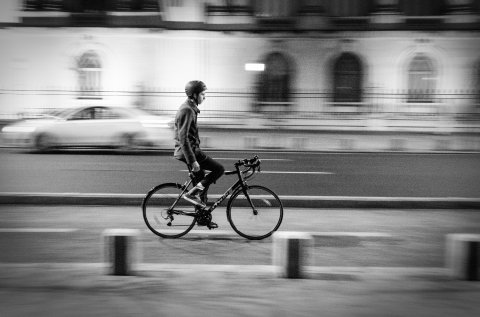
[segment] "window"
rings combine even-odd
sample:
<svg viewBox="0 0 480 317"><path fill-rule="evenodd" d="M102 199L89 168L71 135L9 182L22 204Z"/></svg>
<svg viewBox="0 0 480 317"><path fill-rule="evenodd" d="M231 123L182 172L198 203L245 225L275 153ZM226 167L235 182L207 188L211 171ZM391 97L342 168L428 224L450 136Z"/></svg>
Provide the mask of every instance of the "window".
<svg viewBox="0 0 480 317"><path fill-rule="evenodd" d="M265 65L265 71L260 76L259 91L258 91L260 102L268 104L279 103L286 103L289 101L290 87L290 66L288 60L283 54L277 52L271 54L266 58Z"/></svg>
<svg viewBox="0 0 480 317"><path fill-rule="evenodd" d="M400 5L401 11L403 11L405 15L410 16L437 16L443 14L445 10L444 6L444 1L434 0L400 0Z"/></svg>
<svg viewBox="0 0 480 317"><path fill-rule="evenodd" d="M327 11L329 15L336 17L355 17L364 16L368 16L373 7L373 1L367 0L331 0L326 3Z"/></svg>
<svg viewBox="0 0 480 317"><path fill-rule="evenodd" d="M363 78L361 62L358 57L351 53L343 53L337 60L334 65L334 102L361 102L362 96L362 76Z"/></svg>
<svg viewBox="0 0 480 317"><path fill-rule="evenodd" d="M432 61L425 54L419 54L413 58L408 68L408 102L417 102L424 103L433 102L433 94L436 87L436 80L437 82L436 73Z"/></svg>
<svg viewBox="0 0 480 317"><path fill-rule="evenodd" d="M159 1L157 0L143 0L138 2L142 3L141 4L140 6L141 10L146 11L156 11L158 12L160 10L159 5Z"/></svg>
<svg viewBox="0 0 480 317"><path fill-rule="evenodd" d="M100 60L97 54L93 50L85 53L79 58L78 63L79 86L80 94L80 98L100 98L101 86L101 65Z"/></svg>
<svg viewBox="0 0 480 317"><path fill-rule="evenodd" d="M114 10L125 11L159 11L159 4L158 0L117 0L113 5Z"/></svg>
<svg viewBox="0 0 480 317"><path fill-rule="evenodd" d="M94 108L86 108L72 115L69 120L93 120L95 117L95 112Z"/></svg>
<svg viewBox="0 0 480 317"><path fill-rule="evenodd" d="M116 119L120 119L125 116L124 115L114 110L114 109L102 107L97 107L95 113L95 119L106 120Z"/></svg>
<svg viewBox="0 0 480 317"><path fill-rule="evenodd" d="M262 17L273 18L277 18L292 17L296 15L297 11L298 3L292 0L258 0L254 2L256 11L258 16Z"/></svg>
<svg viewBox="0 0 480 317"><path fill-rule="evenodd" d="M24 10L29 11L62 11L64 8L63 0L24 0Z"/></svg>
<svg viewBox="0 0 480 317"><path fill-rule="evenodd" d="M90 107L81 110L75 113L71 116L69 120L104 120L117 119L126 118L125 115L113 109L104 107Z"/></svg>

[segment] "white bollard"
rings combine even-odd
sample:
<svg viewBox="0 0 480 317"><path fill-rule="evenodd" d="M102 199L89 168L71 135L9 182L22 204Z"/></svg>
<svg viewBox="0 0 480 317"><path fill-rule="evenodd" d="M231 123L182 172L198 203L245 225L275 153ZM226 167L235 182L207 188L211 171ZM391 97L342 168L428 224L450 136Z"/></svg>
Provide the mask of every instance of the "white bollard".
<svg viewBox="0 0 480 317"><path fill-rule="evenodd" d="M446 257L446 266L450 271L452 277L463 280L476 281L480 279L480 234L447 234Z"/></svg>
<svg viewBox="0 0 480 317"><path fill-rule="evenodd" d="M114 275L133 275L137 265L140 260L140 249L137 245L137 239L140 235L140 231L133 229L107 229L103 231L103 235L105 252L105 262L109 264L108 273Z"/></svg>
<svg viewBox="0 0 480 317"><path fill-rule="evenodd" d="M305 267L308 261L310 254L310 250L313 245L313 238L309 233L299 232L275 232L273 235L273 257L272 255L273 264L276 268L279 277L290 278L301 278L306 277L305 271Z"/></svg>

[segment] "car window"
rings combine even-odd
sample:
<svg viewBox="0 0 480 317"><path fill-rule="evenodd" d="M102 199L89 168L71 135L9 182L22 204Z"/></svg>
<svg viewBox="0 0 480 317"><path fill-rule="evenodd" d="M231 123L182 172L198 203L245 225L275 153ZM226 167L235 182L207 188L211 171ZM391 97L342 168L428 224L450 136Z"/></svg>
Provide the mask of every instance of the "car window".
<svg viewBox="0 0 480 317"><path fill-rule="evenodd" d="M116 110L117 109L107 108L102 107L96 109L95 116L96 119L104 119L102 120L109 119L120 119L124 117L124 115Z"/></svg>
<svg viewBox="0 0 480 317"><path fill-rule="evenodd" d="M94 109L92 108L86 108L88 109L84 109L73 114L69 119L70 120L89 120L94 119L95 115Z"/></svg>

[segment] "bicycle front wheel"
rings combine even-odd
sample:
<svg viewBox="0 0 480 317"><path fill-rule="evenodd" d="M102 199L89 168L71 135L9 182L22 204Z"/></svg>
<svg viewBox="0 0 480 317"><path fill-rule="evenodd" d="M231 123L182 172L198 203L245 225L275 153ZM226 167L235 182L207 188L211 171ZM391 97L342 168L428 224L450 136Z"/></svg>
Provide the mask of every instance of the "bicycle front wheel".
<svg viewBox="0 0 480 317"><path fill-rule="evenodd" d="M150 190L142 202L143 216L145 222L148 228L155 234L164 238L177 238L183 236L192 229L195 224L195 207L179 198L182 191L180 184L170 183L165 183L157 186Z"/></svg>
<svg viewBox="0 0 480 317"><path fill-rule="evenodd" d="M271 190L265 187L256 185L247 186L247 191L250 201L241 189L234 193L228 203L227 208L227 217L229 222L232 227L239 235L248 239L257 240L263 239L270 236L273 232L277 230L281 224L283 217L283 206L281 201L277 195Z"/></svg>

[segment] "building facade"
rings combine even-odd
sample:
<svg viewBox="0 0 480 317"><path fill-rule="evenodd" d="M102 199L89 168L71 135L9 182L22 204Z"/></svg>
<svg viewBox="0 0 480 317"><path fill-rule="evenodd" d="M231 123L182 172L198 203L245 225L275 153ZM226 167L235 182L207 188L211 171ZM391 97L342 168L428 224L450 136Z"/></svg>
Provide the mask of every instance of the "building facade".
<svg viewBox="0 0 480 317"><path fill-rule="evenodd" d="M172 0L9 0L3 2L0 17L0 116L9 117L51 109L88 104L136 106L158 113L173 113L184 98L183 87L189 79L203 79L210 89L204 112L211 122L236 124L258 117L286 123L299 127L351 127L367 120L366 129L383 129L387 126L410 127L438 127L439 119L450 126L480 120L480 0ZM377 119L389 120L379 125Z"/></svg>

